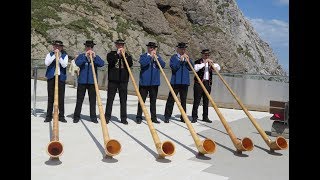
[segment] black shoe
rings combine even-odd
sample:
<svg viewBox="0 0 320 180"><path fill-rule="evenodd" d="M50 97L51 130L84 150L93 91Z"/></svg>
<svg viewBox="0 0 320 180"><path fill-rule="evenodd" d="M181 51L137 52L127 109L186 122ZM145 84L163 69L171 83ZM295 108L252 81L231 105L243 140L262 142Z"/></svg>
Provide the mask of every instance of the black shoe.
<svg viewBox="0 0 320 180"><path fill-rule="evenodd" d="M185 122L182 116L180 116L180 121L184 123L185 123Z"/></svg>
<svg viewBox="0 0 320 180"><path fill-rule="evenodd" d="M122 123L127 125L128 123L129 122L125 119L122 119L121 122Z"/></svg>
<svg viewBox="0 0 320 180"><path fill-rule="evenodd" d="M197 119L195 118L193 118L191 122L192 123L198 122L197 121Z"/></svg>
<svg viewBox="0 0 320 180"><path fill-rule="evenodd" d="M212 123L212 121L207 118L203 118L203 121L210 123Z"/></svg>
<svg viewBox="0 0 320 180"><path fill-rule="evenodd" d="M94 123L98 123L97 118L93 118L90 120Z"/></svg>
<svg viewBox="0 0 320 180"><path fill-rule="evenodd" d="M52 121L52 117L46 117L46 120L45 118L44 122L48 122Z"/></svg>
<svg viewBox="0 0 320 180"><path fill-rule="evenodd" d="M67 122L64 117L59 117L59 121L62 122L66 123Z"/></svg>
<svg viewBox="0 0 320 180"><path fill-rule="evenodd" d="M151 121L154 123L160 124L159 123L161 122L156 119L155 119Z"/></svg>
<svg viewBox="0 0 320 180"><path fill-rule="evenodd" d="M180 116L180 121L184 123L185 123L185 122L182 116Z"/></svg>
<svg viewBox="0 0 320 180"><path fill-rule="evenodd" d="M141 124L142 120L142 118L136 118L136 122L137 124Z"/></svg>
<svg viewBox="0 0 320 180"><path fill-rule="evenodd" d="M73 121L73 123L78 123L80 119L81 118L74 118Z"/></svg>
<svg viewBox="0 0 320 180"><path fill-rule="evenodd" d="M168 116L164 116L165 118L164 122L167 123L169 123L170 117Z"/></svg>

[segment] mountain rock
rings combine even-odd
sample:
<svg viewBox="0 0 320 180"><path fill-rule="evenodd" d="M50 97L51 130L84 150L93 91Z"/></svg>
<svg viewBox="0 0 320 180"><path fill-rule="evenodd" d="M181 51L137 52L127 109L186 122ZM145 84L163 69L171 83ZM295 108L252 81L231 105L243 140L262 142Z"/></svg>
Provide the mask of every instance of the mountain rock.
<svg viewBox="0 0 320 180"><path fill-rule="evenodd" d="M262 74L269 75L286 75L270 46L261 39L250 23L244 16L234 0L32 0L31 37L31 59L43 59L51 49L50 41L58 39L63 41L68 54L73 56L78 53L84 51L84 42L88 39L92 39L97 44L93 49L105 60L107 52L115 49L114 42L117 38L125 39L127 51L133 56L135 66L139 64L139 56L146 51L146 45L150 40L159 43L158 51L168 63L171 56L175 53L177 42L188 42L187 51L192 60L200 59L202 49L207 48L211 50L211 58L221 66L221 72Z"/></svg>

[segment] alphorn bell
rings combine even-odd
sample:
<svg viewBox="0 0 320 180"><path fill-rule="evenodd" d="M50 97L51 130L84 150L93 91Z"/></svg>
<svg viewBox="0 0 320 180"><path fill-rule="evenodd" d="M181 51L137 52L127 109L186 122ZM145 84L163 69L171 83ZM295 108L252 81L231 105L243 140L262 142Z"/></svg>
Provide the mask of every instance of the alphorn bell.
<svg viewBox="0 0 320 180"><path fill-rule="evenodd" d="M216 112L226 130L233 143L237 150L237 152L248 151L250 151L254 148L252 140L250 138L246 137L241 140L238 139L234 134L221 112L218 108L216 104L213 100L208 91L205 87L203 83L189 61L188 62L188 63L204 92L208 98Z"/></svg>
<svg viewBox="0 0 320 180"><path fill-rule="evenodd" d="M277 140L273 141L269 138L265 132L259 125L254 118L248 111L247 109L240 100L237 96L232 90L213 65L212 63L211 65L212 67L215 71L224 84L236 100L250 120L258 131L263 139L270 148L271 151L278 150L283 150L288 148L288 144L284 137L280 136L276 137L276 139Z"/></svg>
<svg viewBox="0 0 320 180"><path fill-rule="evenodd" d="M170 141L164 141L162 144L161 142L154 127L152 123L150 114L149 114L147 109L144 103L132 73L126 58L124 53L122 50L121 53L122 55L128 71L135 90L137 96L142 109L144 114L150 131L154 142L158 153L160 157L164 158L166 156L172 156L175 152L175 148L174 144Z"/></svg>
<svg viewBox="0 0 320 180"><path fill-rule="evenodd" d="M61 156L63 152L63 145L59 140L59 133L58 108L58 84L59 80L58 71L59 61L60 57L59 57L57 52L55 52L56 61L55 74L55 78L54 97L54 104L53 123L52 136L51 140L47 146L47 152L51 158L59 158L59 156Z"/></svg>
<svg viewBox="0 0 320 180"><path fill-rule="evenodd" d="M196 146L198 150L201 154L213 154L216 150L216 145L214 141L210 139L206 139L202 141L200 140L195 131L183 108L176 95L174 91L161 66L158 60L157 56L155 56L155 59L164 78L167 84L174 99L177 104L183 118L187 126L189 131L191 134Z"/></svg>
<svg viewBox="0 0 320 180"><path fill-rule="evenodd" d="M109 134L108 132L106 120L104 115L104 111L102 105L100 94L95 71L94 65L92 57L92 53L90 53L89 56L92 69L93 76L94 80L94 84L97 98L99 112L101 124L103 135L104 141L105 153L109 156L114 156L120 153L121 149L121 145L117 140L109 138Z"/></svg>

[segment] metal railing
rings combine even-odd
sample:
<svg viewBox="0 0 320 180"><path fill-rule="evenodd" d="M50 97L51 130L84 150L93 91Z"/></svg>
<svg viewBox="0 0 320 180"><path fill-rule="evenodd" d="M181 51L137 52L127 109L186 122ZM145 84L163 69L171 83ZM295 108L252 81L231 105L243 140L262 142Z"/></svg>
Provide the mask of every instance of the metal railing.
<svg viewBox="0 0 320 180"><path fill-rule="evenodd" d="M34 78L34 82L33 91L34 89L33 94L33 103L32 114L36 117L37 117L36 110L36 94L37 90L36 92L37 87L37 83L38 73L37 75L38 70L38 66L37 65L33 67L33 71L32 76Z"/></svg>
<svg viewBox="0 0 320 180"><path fill-rule="evenodd" d="M285 101L289 101L289 76L283 76L262 75L252 74L227 73L220 73L233 91L237 94L244 104L249 110L264 111L268 111L270 100ZM219 107L241 109L241 108L216 74L214 74L211 95ZM32 64L31 69L33 69L33 77L35 80L34 84L33 103L33 114L36 115L36 80L46 80L45 76L46 66L44 65L42 59L42 64ZM98 71L97 76L99 88L102 90L107 90L107 65L101 68L97 68ZM161 99L166 100L169 93L168 88L161 75L161 84L158 91L158 98ZM193 93L194 75L190 71L190 86L188 90L187 102L193 104ZM132 72L135 79L139 81L140 66L132 66ZM129 82L128 87L128 94L135 95L134 89L132 83ZM168 78L171 79L171 70L167 66L164 70ZM68 74L66 82L68 84L72 84L74 80L72 76Z"/></svg>

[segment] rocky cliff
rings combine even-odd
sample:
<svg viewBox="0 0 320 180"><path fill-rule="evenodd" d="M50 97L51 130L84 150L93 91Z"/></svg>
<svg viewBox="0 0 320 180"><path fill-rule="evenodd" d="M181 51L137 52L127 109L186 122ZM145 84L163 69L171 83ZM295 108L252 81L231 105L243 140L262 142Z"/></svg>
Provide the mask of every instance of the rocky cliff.
<svg viewBox="0 0 320 180"><path fill-rule="evenodd" d="M35 59L43 59L48 52L52 48L49 42L56 39L62 40L69 55L75 54L84 50L84 40L93 39L97 45L94 48L98 55L105 59L107 52L115 48L113 42L119 38L125 39L127 49L132 55L137 66L140 54L145 52L148 41L156 41L159 45L159 52L167 62L175 51L176 44L181 41L188 42L188 52L191 58L196 59L201 57L201 49L208 48L212 51L211 58L222 66L221 72L246 73L277 75L285 75L284 71L280 65L270 46L259 37L247 19L245 19L234 0L32 0L31 21L32 25L31 44L31 57Z"/></svg>

